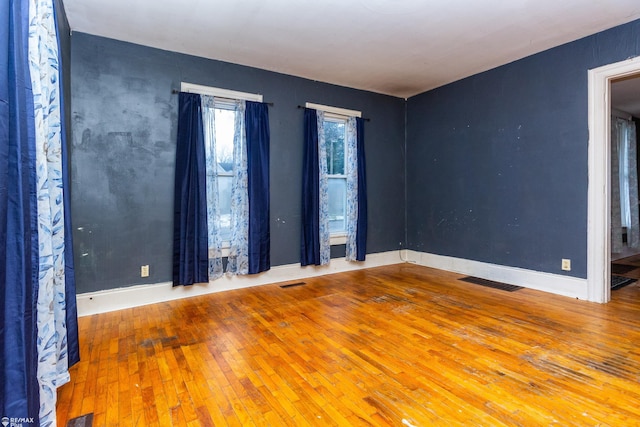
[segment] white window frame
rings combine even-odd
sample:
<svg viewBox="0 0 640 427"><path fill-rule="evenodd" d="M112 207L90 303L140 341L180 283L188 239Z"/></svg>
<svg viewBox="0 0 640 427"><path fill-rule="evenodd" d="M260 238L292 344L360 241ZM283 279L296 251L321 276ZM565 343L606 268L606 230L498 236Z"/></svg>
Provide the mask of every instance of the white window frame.
<svg viewBox="0 0 640 427"><path fill-rule="evenodd" d="M224 98L222 99L215 97L214 102L214 110L218 109L222 110L233 111L234 107L233 102L228 98ZM230 240L221 240L221 248L224 256L228 256L231 244ZM216 169L216 177L229 177L233 178L233 171L229 172L218 172ZM218 194L218 198L220 198L220 194ZM220 227L220 224L217 226ZM225 101L229 100L229 102Z"/></svg>
<svg viewBox="0 0 640 427"><path fill-rule="evenodd" d="M347 109L319 104L307 102L304 107L319 110L325 112L325 120L345 121L345 130L346 128L346 121L351 117L357 117L361 119L362 115L361 111ZM339 245L346 244L347 236L346 230L345 232L330 233L330 245ZM345 173L343 176L333 175L336 177L344 177L346 180L347 172L346 151L345 153ZM345 152L346 150L346 133L345 135Z"/></svg>
<svg viewBox="0 0 640 427"><path fill-rule="evenodd" d="M219 98L223 98L235 100L241 100L259 102L263 102L263 95L237 91L214 87L199 85L185 82L181 82L181 92L194 93L213 96Z"/></svg>
<svg viewBox="0 0 640 427"><path fill-rule="evenodd" d="M344 169L343 174L331 174L327 172L327 180L336 179L340 179L344 180L346 185L347 173L347 169L348 165L346 161L347 160L346 145L346 130L348 117L343 116L330 113L325 113L325 122L343 123L345 131L343 142ZM346 244L347 233L345 228L345 231L332 232L330 235L330 244L333 245ZM345 210L347 202L345 193ZM346 211L345 216L346 218Z"/></svg>
<svg viewBox="0 0 640 427"><path fill-rule="evenodd" d="M307 102L305 105L306 108L314 109L323 111L326 113L331 113L335 115L349 118L350 117L357 117L361 119L362 115L361 111L347 109L319 104Z"/></svg>

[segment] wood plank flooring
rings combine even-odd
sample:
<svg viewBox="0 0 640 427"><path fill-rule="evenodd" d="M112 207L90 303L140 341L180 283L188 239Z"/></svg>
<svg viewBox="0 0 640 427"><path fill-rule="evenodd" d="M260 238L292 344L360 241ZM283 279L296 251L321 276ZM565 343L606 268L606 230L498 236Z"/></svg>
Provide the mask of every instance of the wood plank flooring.
<svg viewBox="0 0 640 427"><path fill-rule="evenodd" d="M72 382L60 388L58 400L58 426L85 413L94 413L94 426L434 426L640 426L640 288L637 282L613 293L612 303L601 305L526 289L507 292L458 281L463 276L408 264L401 264L310 279L305 285L283 288L277 284L226 292L80 318L81 362L70 370Z"/></svg>

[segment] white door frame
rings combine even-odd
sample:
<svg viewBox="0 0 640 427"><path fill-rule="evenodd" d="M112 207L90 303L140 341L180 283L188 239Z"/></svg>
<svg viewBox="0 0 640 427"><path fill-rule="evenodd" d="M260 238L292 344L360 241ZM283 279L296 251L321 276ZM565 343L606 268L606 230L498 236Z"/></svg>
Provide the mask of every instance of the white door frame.
<svg viewBox="0 0 640 427"><path fill-rule="evenodd" d="M610 160L611 119L610 90L612 80L640 73L640 57L635 57L627 60L603 66L588 71L588 123L589 135L588 158L588 213L587 236L587 274L588 300L594 302L605 303L609 301L611 296L610 283Z"/></svg>

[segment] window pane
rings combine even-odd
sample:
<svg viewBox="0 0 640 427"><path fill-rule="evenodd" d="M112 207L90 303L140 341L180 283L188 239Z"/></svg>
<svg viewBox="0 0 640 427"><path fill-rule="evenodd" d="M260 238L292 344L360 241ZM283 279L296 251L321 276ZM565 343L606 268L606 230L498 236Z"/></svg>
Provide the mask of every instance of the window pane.
<svg viewBox="0 0 640 427"><path fill-rule="evenodd" d="M217 167L216 170L218 182L218 210L220 217L219 230L220 234L219 237L222 242L229 242L231 239L231 209L233 161L235 122L235 111L216 107L215 112L216 152Z"/></svg>
<svg viewBox="0 0 640 427"><path fill-rule="evenodd" d="M345 174L345 123L343 122L330 121L324 120L324 126L328 174L331 175L341 175Z"/></svg>
<svg viewBox="0 0 640 427"><path fill-rule="evenodd" d="M346 178L328 178L328 194L329 216L329 223L330 233L343 232L346 230Z"/></svg>
<svg viewBox="0 0 640 427"><path fill-rule="evenodd" d="M232 172L233 168L233 149L235 121L235 111L217 108L215 110L215 129L216 147L217 173Z"/></svg>
<svg viewBox="0 0 640 427"><path fill-rule="evenodd" d="M218 196L220 220L219 228L220 234L220 238L223 242L231 240L231 200L232 178L231 176L222 176L218 175Z"/></svg>

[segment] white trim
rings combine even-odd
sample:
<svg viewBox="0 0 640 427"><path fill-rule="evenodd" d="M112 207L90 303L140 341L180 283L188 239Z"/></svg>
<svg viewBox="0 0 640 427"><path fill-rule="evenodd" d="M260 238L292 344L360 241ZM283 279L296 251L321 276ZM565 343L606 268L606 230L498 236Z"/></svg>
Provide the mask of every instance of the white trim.
<svg viewBox="0 0 640 427"><path fill-rule="evenodd" d="M588 295L586 279L583 279L513 267L504 266L463 259L408 250L404 256L405 261L428 267L473 276L489 280L502 282L551 293L586 300Z"/></svg>
<svg viewBox="0 0 640 427"><path fill-rule="evenodd" d="M361 118L363 114L359 111L355 110L351 110L342 108L329 106L307 102L305 105L306 108L309 108L323 111L329 113L335 114L340 116L353 117L357 117Z"/></svg>
<svg viewBox="0 0 640 427"><path fill-rule="evenodd" d="M173 287L171 281L147 285L141 285L89 293L77 294L78 316L85 316L213 293L256 286L309 278L323 275L401 263L409 263L521 286L542 291L586 300L588 296L586 279L577 278L456 258L403 249L405 250L368 254L365 262L349 262L342 258L332 259L328 266L312 266L302 267L298 264L292 264L275 267L268 271L257 275L241 276L225 276L212 282L190 286Z"/></svg>
<svg viewBox="0 0 640 427"><path fill-rule="evenodd" d="M588 122L589 136L588 159L588 213L587 236L587 269L588 301L606 303L611 299L610 282L610 200L609 192L610 184L610 127L611 123L610 86L612 80L640 73L640 56L630 59L596 68L588 71Z"/></svg>
<svg viewBox="0 0 640 427"><path fill-rule="evenodd" d="M203 95L208 95L221 98L245 100L246 101L263 102L263 94L255 94L231 90L194 84L185 82L181 82L181 92L196 93Z"/></svg>
<svg viewBox="0 0 640 427"><path fill-rule="evenodd" d="M365 262L350 262L342 258L331 259L330 265L324 266L312 266L302 267L298 264L292 264L274 267L269 271L255 275L239 276L225 276L210 283L173 287L171 282L165 282L148 285L141 285L102 291L81 294L77 294L77 307L79 316L85 316L156 303L230 290L307 278L329 274L395 264L402 263L398 250L380 253L368 254Z"/></svg>
<svg viewBox="0 0 640 427"><path fill-rule="evenodd" d="M347 236L346 233L339 233L341 234L330 235L330 245L339 245L346 244L347 240Z"/></svg>
<svg viewBox="0 0 640 427"><path fill-rule="evenodd" d="M349 117L343 115L339 115L325 112L324 119L325 122L329 122L341 124L346 125L348 121Z"/></svg>

